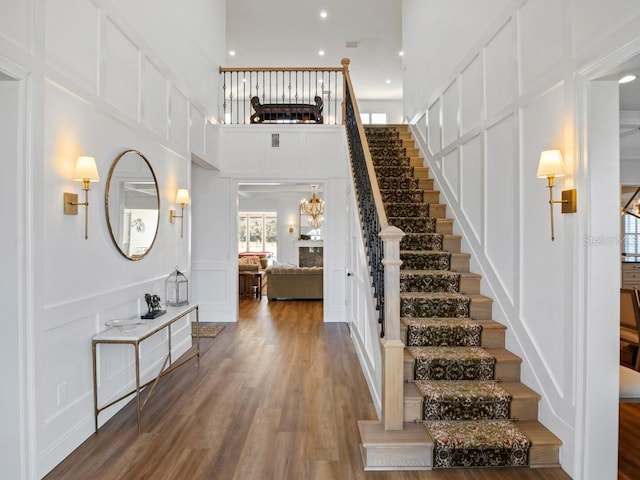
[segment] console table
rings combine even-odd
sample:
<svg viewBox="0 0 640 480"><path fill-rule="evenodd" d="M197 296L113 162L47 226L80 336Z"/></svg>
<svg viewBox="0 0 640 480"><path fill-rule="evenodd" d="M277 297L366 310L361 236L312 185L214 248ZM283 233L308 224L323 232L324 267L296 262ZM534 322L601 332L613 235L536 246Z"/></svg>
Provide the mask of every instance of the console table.
<svg viewBox="0 0 640 480"><path fill-rule="evenodd" d="M95 432L98 430L98 417L99 413L132 394L136 393L138 434L141 432L141 413L161 377L186 363L196 357L198 367L200 354L199 343L199 308L197 304L177 307L166 306L167 313L155 319L145 320L143 324L124 327L112 327L92 337L93 376ZM117 398L102 406L98 406L97 365L97 347L100 343L104 345L122 344L133 345L135 352L135 389L127 392ZM140 384L140 344L153 335L167 329L168 353L156 378L144 384ZM171 357L171 327L174 323L194 311L196 318L196 332L195 352L178 363L174 364ZM141 395L142 389L152 384L151 389L142 400Z"/></svg>

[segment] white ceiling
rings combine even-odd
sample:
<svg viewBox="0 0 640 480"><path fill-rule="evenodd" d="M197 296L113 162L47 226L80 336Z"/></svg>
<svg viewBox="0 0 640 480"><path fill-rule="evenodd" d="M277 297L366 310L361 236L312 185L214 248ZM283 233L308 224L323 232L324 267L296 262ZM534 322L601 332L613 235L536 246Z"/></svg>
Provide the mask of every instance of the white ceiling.
<svg viewBox="0 0 640 480"><path fill-rule="evenodd" d="M636 80L629 83L619 84L619 96L621 117L620 122L620 158L623 160L638 160L640 157L640 55L628 60L619 66L608 72L599 79L604 80L618 80L629 73L637 76Z"/></svg>
<svg viewBox="0 0 640 480"><path fill-rule="evenodd" d="M340 67L342 58L350 58L350 72L355 92L359 99L402 99L402 92L401 23L401 12L402 0L323 0L316 2L301 0L227 0L226 37L227 54L225 67ZM346 48L346 42L357 42L357 48ZM327 11L327 17L323 19L319 15L322 10ZM230 50L236 51L235 57L228 54ZM320 50L324 50L325 56L317 55Z"/></svg>

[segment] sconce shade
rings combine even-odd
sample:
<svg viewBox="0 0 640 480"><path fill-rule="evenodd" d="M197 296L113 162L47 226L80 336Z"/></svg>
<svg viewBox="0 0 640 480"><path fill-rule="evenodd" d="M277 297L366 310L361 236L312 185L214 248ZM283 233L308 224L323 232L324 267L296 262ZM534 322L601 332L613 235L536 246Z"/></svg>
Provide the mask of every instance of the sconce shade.
<svg viewBox="0 0 640 480"><path fill-rule="evenodd" d="M537 178L545 178L551 176L556 177L565 175L564 164L560 150L547 150L541 152L537 173Z"/></svg>
<svg viewBox="0 0 640 480"><path fill-rule="evenodd" d="M180 205L185 204L190 204L190 200L189 193L187 189L178 189L176 197L175 203Z"/></svg>
<svg viewBox="0 0 640 480"><path fill-rule="evenodd" d="M99 182L99 175L95 159L94 157L86 156L79 156L76 161L75 170L73 178L73 181L80 181Z"/></svg>

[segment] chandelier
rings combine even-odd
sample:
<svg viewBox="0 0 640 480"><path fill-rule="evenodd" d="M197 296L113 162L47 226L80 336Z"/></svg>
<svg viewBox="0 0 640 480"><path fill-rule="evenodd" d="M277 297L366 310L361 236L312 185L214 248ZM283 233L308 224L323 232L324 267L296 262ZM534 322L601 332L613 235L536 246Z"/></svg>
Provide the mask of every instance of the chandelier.
<svg viewBox="0 0 640 480"><path fill-rule="evenodd" d="M319 185L311 185L312 191L312 196L310 200L302 199L300 206L300 212L311 217L310 224L313 228L317 228L321 225L322 221L322 217L324 210L324 201L316 196L316 191Z"/></svg>

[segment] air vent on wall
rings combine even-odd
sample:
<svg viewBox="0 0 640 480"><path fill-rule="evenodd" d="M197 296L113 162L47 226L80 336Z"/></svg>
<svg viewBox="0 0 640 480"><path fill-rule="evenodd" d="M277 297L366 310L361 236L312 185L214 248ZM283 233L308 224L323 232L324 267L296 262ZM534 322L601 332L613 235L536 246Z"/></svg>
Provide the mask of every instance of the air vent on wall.
<svg viewBox="0 0 640 480"><path fill-rule="evenodd" d="M357 48L358 46L358 42L356 41L346 41L346 48Z"/></svg>

